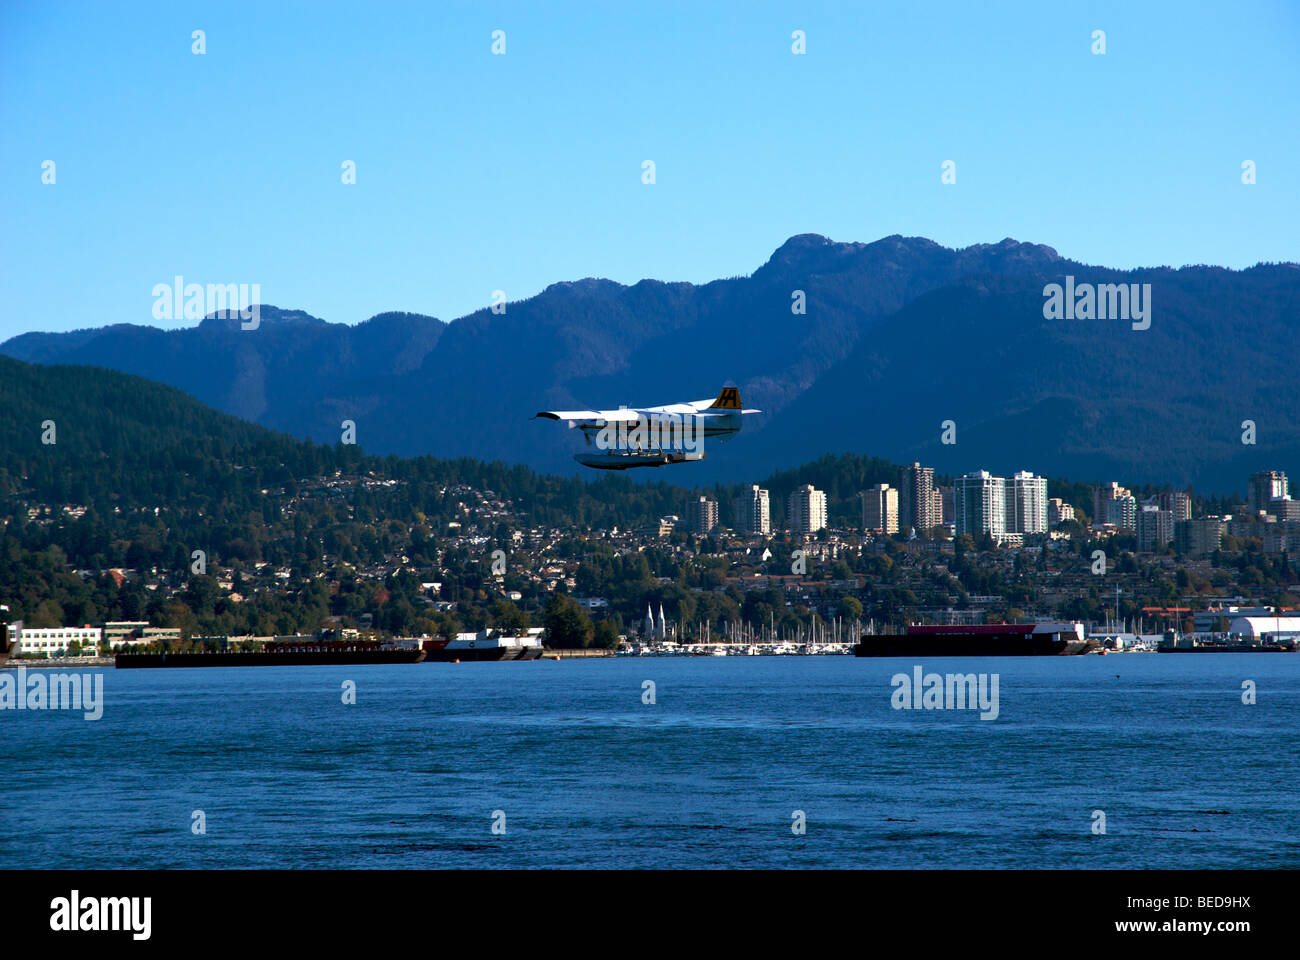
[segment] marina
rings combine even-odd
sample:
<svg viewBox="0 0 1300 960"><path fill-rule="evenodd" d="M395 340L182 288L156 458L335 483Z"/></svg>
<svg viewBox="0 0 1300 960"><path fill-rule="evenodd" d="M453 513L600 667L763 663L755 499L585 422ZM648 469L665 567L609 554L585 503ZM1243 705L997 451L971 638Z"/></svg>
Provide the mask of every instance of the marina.
<svg viewBox="0 0 1300 960"><path fill-rule="evenodd" d="M627 645L618 652L618 656L645 657L710 657L741 656L842 656L852 654L852 644L830 641L823 642L761 641L736 641L680 644L669 641L652 643L635 643Z"/></svg>

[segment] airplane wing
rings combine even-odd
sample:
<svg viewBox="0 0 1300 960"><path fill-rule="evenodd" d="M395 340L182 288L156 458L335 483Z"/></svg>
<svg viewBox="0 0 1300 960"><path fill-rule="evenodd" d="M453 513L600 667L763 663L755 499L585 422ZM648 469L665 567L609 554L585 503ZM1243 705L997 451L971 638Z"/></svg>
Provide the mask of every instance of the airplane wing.
<svg viewBox="0 0 1300 960"><path fill-rule="evenodd" d="M724 386L718 397L694 401L682 402L642 408L621 408L614 410L599 410L539 411L534 417L574 423L580 422L601 421L608 423L634 422L648 415L673 415L705 417L719 417L761 413L759 409L742 409L738 389L734 386Z"/></svg>
<svg viewBox="0 0 1300 960"><path fill-rule="evenodd" d="M607 422L632 422L638 420L642 411L632 409L623 408L615 410L584 410L562 411L539 411L534 418L542 418L554 420L580 421L599 420Z"/></svg>
<svg viewBox="0 0 1300 960"><path fill-rule="evenodd" d="M692 415L696 414L707 408L712 401L703 401L701 406L701 402L682 402L642 408L641 412L647 414L669 414Z"/></svg>

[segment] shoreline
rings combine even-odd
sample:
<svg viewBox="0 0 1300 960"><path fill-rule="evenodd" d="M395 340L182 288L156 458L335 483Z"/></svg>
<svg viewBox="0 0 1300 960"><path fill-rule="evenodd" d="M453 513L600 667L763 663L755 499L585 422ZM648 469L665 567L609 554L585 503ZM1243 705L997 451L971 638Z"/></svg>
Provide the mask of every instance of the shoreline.
<svg viewBox="0 0 1300 960"><path fill-rule="evenodd" d="M110 657L88 657L49 659L29 659L12 657L0 665L0 669L22 666L30 669L37 668L53 668L71 666L114 666L114 659Z"/></svg>

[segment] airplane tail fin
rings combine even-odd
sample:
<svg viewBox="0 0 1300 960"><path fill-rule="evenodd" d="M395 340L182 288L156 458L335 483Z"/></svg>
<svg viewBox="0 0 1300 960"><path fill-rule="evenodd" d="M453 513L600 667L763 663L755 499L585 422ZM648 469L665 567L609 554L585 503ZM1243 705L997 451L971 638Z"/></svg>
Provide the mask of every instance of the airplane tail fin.
<svg viewBox="0 0 1300 960"><path fill-rule="evenodd" d="M718 396L708 409L731 410L740 411L742 407L738 389L735 385L723 386Z"/></svg>

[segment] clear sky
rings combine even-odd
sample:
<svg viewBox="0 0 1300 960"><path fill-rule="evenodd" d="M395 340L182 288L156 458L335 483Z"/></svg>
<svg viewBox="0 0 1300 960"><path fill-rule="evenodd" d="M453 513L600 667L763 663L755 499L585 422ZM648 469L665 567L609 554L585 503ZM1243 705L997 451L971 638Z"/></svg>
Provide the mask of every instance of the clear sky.
<svg viewBox="0 0 1300 960"><path fill-rule="evenodd" d="M260 283L263 301L351 324L388 309L455 318L489 303L495 289L522 300L555 281L591 277L703 281L753 272L788 236L809 231L861 242L896 233L927 236L951 247L1012 237L1047 244L1080 261L1121 267L1300 259L1300 2L567 3L83 2L8 0L0 8L0 339L29 330L62 330L120 322L152 323L153 287L178 275L193 283ZM493 30L506 32L506 55L491 54ZM806 55L792 54L792 31L806 32ZM1242 161L1255 162L1257 184L1242 185ZM642 184L642 161L656 162L656 184ZM956 163L956 184L941 184L943 161ZM356 184L341 183L341 164L355 162ZM205 30L206 53L193 54L193 30ZM1105 30L1106 54L1091 52L1096 29ZM55 184L41 183L45 160L55 161Z"/></svg>

